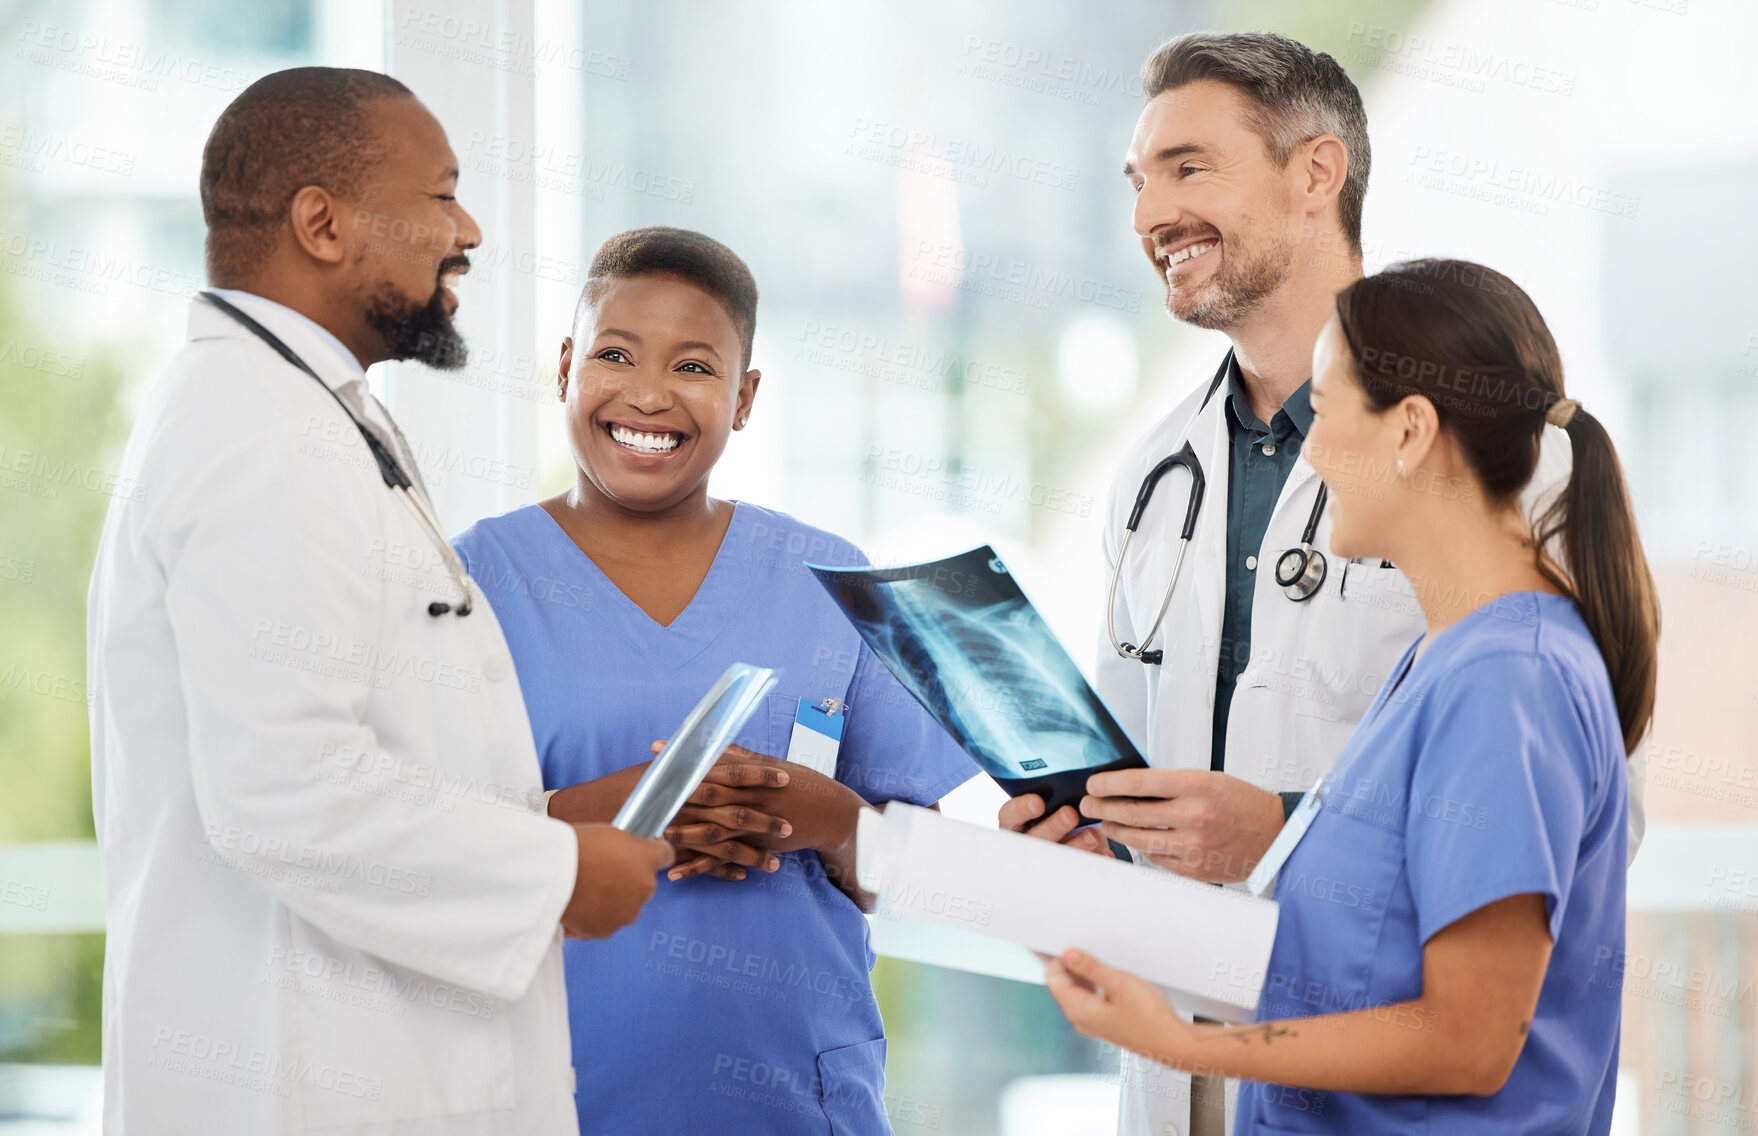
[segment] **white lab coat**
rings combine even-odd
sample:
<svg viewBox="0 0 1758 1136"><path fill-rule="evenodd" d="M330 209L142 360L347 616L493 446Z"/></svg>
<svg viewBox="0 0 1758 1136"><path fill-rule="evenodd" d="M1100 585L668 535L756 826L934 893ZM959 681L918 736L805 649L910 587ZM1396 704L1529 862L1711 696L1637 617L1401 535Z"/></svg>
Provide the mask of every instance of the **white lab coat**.
<svg viewBox="0 0 1758 1136"><path fill-rule="evenodd" d="M1301 458L1287 477L1258 553L1249 660L1238 675L1227 725L1226 772L1269 791L1304 791L1331 768L1393 666L1426 626L1420 607L1404 574L1375 560L1350 564L1344 592L1344 563L1330 555L1330 509L1322 516L1313 544L1329 561L1328 577L1317 595L1292 603L1274 582L1275 558L1298 545L1320 483L1311 465ZM1230 456L1225 414L1226 382L1202 405L1211 383L1205 381L1126 452L1113 481L1103 541L1107 579L1115 565L1128 516L1146 473L1189 439L1207 477L1206 497L1162 630L1150 647L1164 649L1164 663L1153 667L1118 655L1104 634L1098 648L1097 689L1154 767L1209 768L1225 588L1226 520ZM1163 476L1130 544L1114 612L1119 640L1137 644L1159 608L1177 551L1191 480L1181 468ZM1119 1130L1127 1136L1187 1136L1189 1076L1125 1053ZM1531 516L1543 508L1566 481L1570 448L1564 431L1546 426L1538 469L1522 501ZM1643 827L1640 769L1634 760L1630 770L1630 854L1633 858ZM1232 1126L1237 1083L1228 1081L1228 1131Z"/></svg>
<svg viewBox="0 0 1758 1136"><path fill-rule="evenodd" d="M324 1134L575 1134L559 917L573 889L577 852L571 828L542 814L540 772L518 682L497 620L481 597L469 618L429 616L427 603L457 595L432 543L383 483L358 434L327 391L204 300L193 301L187 342L148 394L122 460L122 474L141 491L111 505L92 578L88 630L94 812L106 875L108 939L102 1003L106 1133ZM334 385L349 369L298 317L260 301L252 313Z"/></svg>

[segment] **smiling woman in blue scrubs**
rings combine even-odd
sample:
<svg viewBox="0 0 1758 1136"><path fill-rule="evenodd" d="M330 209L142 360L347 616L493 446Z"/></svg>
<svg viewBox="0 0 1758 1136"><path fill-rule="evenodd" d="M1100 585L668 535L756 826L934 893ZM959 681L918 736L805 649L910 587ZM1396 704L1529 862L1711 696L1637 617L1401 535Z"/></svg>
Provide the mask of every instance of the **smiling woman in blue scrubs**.
<svg viewBox="0 0 1758 1136"><path fill-rule="evenodd" d="M1078 1029L1176 1066L1244 1078L1235 1133L1607 1133L1617 1071L1625 908L1627 757L1647 729L1654 702L1658 608L1617 459L1603 427L1564 394L1558 349L1529 297L1504 276L1465 261L1419 261L1398 265L1345 289L1315 352L1312 388L1315 422L1303 452L1331 488L1334 555L1393 560L1410 577L1428 626L1390 676L1323 786L1316 816L1275 879L1281 916L1254 1026L1186 1024L1147 983L1076 951L1049 965L1050 990ZM1518 509L1547 421L1568 431L1574 462L1569 484L1534 534ZM1540 551L1560 547L1561 565Z"/></svg>
<svg viewBox="0 0 1758 1136"><path fill-rule="evenodd" d="M640 775L651 744L676 726L731 661L776 668L778 691L735 739L744 750L721 762L668 833L681 857L635 924L606 941L564 945L580 1131L590 1134L687 1133L868 1136L891 1132L883 1102L884 1030L868 977L874 961L853 873L853 821L862 801L931 804L976 772L970 760L874 657L802 563L864 564L853 545L773 510L710 498L707 481L732 432L745 426L762 376L749 368L758 291L746 265L726 247L698 233L656 227L613 236L597 253L557 370L578 476L567 494L472 526L456 544L507 632L555 816L608 822ZM821 772L785 758L801 700L817 705L830 698L847 706L839 753Z"/></svg>

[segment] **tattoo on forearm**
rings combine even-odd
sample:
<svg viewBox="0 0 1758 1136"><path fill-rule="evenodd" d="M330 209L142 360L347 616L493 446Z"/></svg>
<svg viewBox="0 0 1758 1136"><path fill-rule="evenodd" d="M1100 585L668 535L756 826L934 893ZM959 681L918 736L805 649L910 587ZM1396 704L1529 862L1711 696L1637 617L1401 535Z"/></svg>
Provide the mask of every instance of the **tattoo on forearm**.
<svg viewBox="0 0 1758 1136"><path fill-rule="evenodd" d="M1277 1038L1290 1038L1298 1035L1292 1027L1276 1022L1266 1022L1250 1026L1226 1029L1211 1036L1211 1040L1218 1038L1232 1039L1242 1044L1249 1044L1256 1039L1269 1046Z"/></svg>

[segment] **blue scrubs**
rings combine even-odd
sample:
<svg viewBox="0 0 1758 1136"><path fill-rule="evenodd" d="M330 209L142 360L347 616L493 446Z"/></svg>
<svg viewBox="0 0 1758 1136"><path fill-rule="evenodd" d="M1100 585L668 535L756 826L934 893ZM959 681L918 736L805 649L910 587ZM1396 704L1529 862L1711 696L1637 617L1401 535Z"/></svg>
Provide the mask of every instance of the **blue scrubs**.
<svg viewBox="0 0 1758 1136"><path fill-rule="evenodd" d="M1627 782L1620 726L1604 662L1573 601L1560 596L1527 591L1500 597L1442 632L1413 667L1409 649L1339 758L1312 826L1282 869L1275 888L1281 914L1257 1020L1283 1019L1375 1008L1385 1019L1419 1033L1446 1026L1390 1006L1421 996L1424 946L1438 931L1496 900L1532 892L1546 897L1553 948L1529 1035L1507 1085L1491 1096L1360 1096L1246 1082L1241 1088L1235 1133L1330 1132L1603 1134L1609 1130L1618 1059L1625 921Z"/></svg>
<svg viewBox="0 0 1758 1136"><path fill-rule="evenodd" d="M869 651L802 562L865 564L854 545L778 513L740 502L710 570L690 604L669 627L661 627L618 590L540 506L531 506L476 524L455 541L506 631L548 788L563 788L648 760L650 742L668 735L731 662L740 661L778 669L780 684L735 740L755 752L785 758L799 699L840 698L849 706L836 777L869 801L933 802L977 772L973 763ZM636 923L602 942L566 941L564 949L580 1126L582 1134L696 1133L865 1136L890 1132L883 1101L884 1029L868 977L874 961L864 915L827 877L815 851L784 853L777 873L751 872L745 881L663 879Z"/></svg>

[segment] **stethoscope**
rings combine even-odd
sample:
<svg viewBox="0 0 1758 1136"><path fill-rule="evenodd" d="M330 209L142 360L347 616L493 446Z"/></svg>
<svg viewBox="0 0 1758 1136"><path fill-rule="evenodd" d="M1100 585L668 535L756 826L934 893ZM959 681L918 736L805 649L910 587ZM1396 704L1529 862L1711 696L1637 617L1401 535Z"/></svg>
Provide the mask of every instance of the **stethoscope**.
<svg viewBox="0 0 1758 1136"><path fill-rule="evenodd" d="M1112 574L1107 605L1107 628L1112 645L1121 657L1136 659L1147 665L1160 665L1164 651L1147 649L1166 617L1188 546L1193 538L1206 486L1205 474L1188 438L1180 450L1161 461L1145 476L1125 526L1124 536ZM1163 599L1153 622L1138 646L1120 641L1115 632L1115 599L1129 545L1160 479L1173 468L1184 468L1191 476L1188 504L1180 534L1180 543ZM1324 554L1313 547L1316 531L1328 499L1328 489L1321 480L1298 547L1288 549L1277 560L1274 570L1275 582L1292 602L1303 602L1318 593L1327 578L1328 565ZM1229 354L1211 384L1197 413L1201 414L1224 379L1233 355Z"/></svg>
<svg viewBox="0 0 1758 1136"><path fill-rule="evenodd" d="M463 562L444 535L436 518L422 496L412 491L413 483L378 435L358 418L336 391L291 348L256 320L213 292L204 290L200 295L264 342L289 363L308 375L327 391L359 431L375 460L386 486L407 505L440 552L450 574L461 590L463 598L455 605L440 601L430 603L426 611L436 618L454 610L459 617L470 615L473 604L473 591Z"/></svg>

